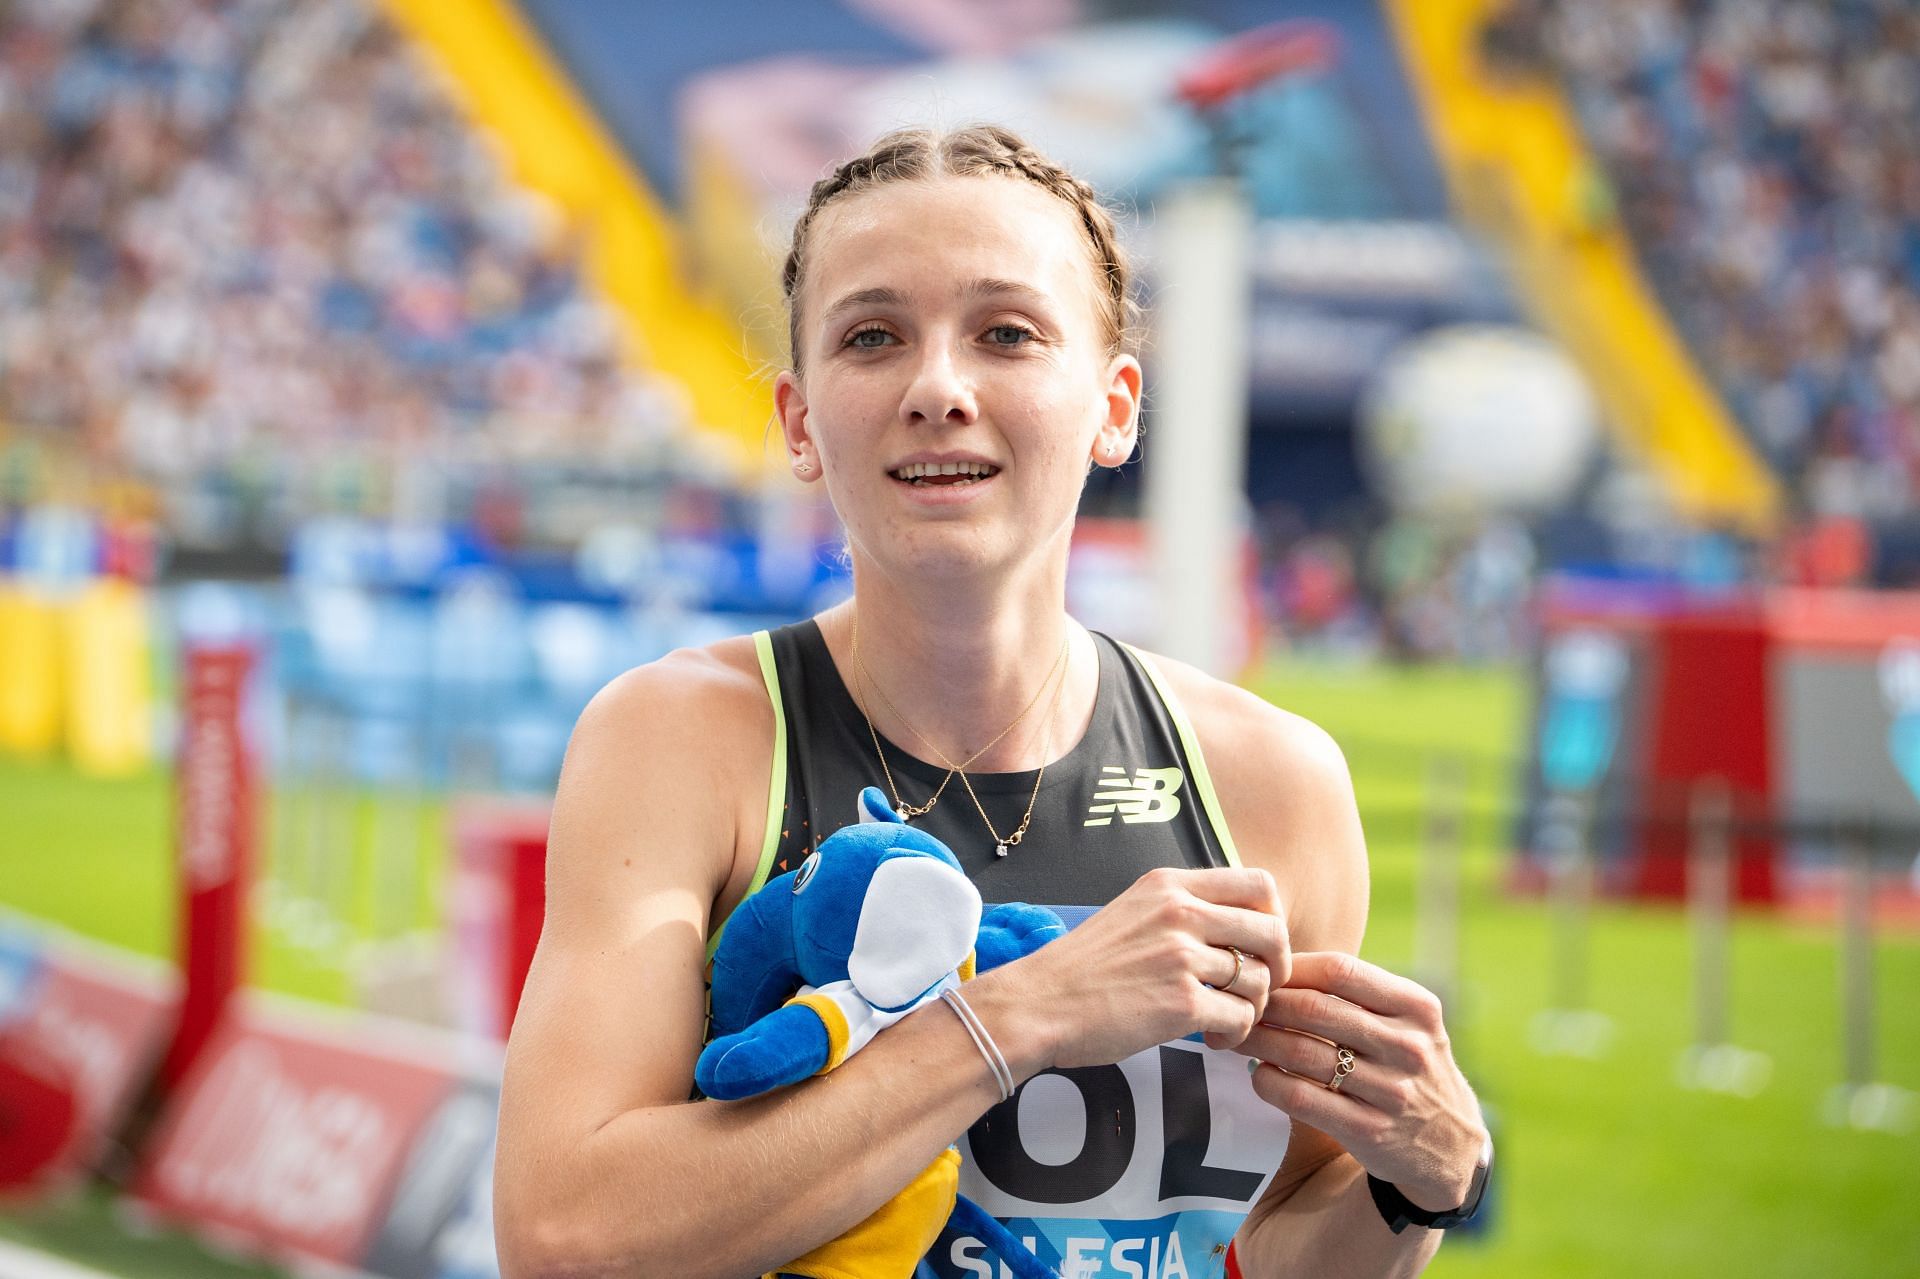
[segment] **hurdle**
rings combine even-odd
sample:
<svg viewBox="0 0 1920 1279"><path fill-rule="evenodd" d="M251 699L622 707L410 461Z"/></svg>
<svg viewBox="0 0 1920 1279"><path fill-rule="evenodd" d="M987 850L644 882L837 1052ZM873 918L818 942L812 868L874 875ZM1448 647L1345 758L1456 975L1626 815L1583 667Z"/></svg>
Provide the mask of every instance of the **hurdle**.
<svg viewBox="0 0 1920 1279"><path fill-rule="evenodd" d="M1692 788L1689 816L1687 911L1692 954L1695 1030L1693 1042L1680 1052L1675 1065L1676 1082L1683 1088L1746 1097L1757 1096L1771 1079L1772 1061L1766 1054L1736 1046L1731 1040L1729 1011L1731 982L1730 920L1733 891L1732 854L1733 797L1726 780L1715 777Z"/></svg>
<svg viewBox="0 0 1920 1279"><path fill-rule="evenodd" d="M1453 754L1443 754L1430 761L1428 768L1426 817L1422 825L1413 935L1413 976L1451 1008L1459 997L1461 964L1460 943L1461 890L1466 774L1464 762Z"/></svg>
<svg viewBox="0 0 1920 1279"><path fill-rule="evenodd" d="M1593 848L1593 792L1583 788L1550 791L1542 807L1540 846L1547 862L1549 915L1551 922L1551 1005L1536 1015L1529 1026L1529 1041L1538 1053L1595 1059L1606 1054L1615 1031L1612 1018L1592 1006L1590 986L1591 918L1596 879Z"/></svg>
<svg viewBox="0 0 1920 1279"><path fill-rule="evenodd" d="M1877 1079L1874 883L1875 856L1880 842L1878 824L1866 823L1847 827L1839 842L1841 872L1839 905L1835 914L1843 1080L1824 1096L1821 1115L1830 1126L1898 1134L1912 1131L1920 1111L1914 1092Z"/></svg>

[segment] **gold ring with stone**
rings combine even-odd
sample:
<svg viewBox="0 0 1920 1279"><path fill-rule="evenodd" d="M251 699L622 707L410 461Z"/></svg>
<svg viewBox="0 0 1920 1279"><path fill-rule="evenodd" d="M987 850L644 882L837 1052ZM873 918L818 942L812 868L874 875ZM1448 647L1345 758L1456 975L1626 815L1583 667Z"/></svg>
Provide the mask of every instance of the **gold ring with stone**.
<svg viewBox="0 0 1920 1279"><path fill-rule="evenodd" d="M1224 991L1231 991L1241 976L1244 968L1245 955L1236 947L1230 945L1226 948L1233 954L1235 966L1229 981L1218 988Z"/></svg>

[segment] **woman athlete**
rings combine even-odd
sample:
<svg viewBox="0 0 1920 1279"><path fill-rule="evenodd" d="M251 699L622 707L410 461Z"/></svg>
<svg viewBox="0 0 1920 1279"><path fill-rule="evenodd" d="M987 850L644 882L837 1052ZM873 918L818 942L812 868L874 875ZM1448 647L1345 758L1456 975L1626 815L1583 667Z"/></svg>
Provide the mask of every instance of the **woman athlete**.
<svg viewBox="0 0 1920 1279"><path fill-rule="evenodd" d="M671 655L619 677L593 700L572 737L552 820L545 927L512 1032L502 1098L496 1179L496 1235L506 1276L746 1276L770 1271L866 1219L951 1143L961 1145L963 1189L1067 1275L1410 1275L1422 1269L1441 1236L1423 1223L1476 1198L1491 1148L1471 1089L1454 1062L1434 995L1357 957L1368 905L1366 854L1345 761L1323 731L1237 688L1086 631L1064 608L1069 539L1085 476L1128 460L1136 441L1142 370L1128 350L1128 274L1108 215L1088 187L999 127L893 133L816 185L785 265L792 361L773 388L785 446L799 481L824 485L848 534L855 595L805 624ZM1073 926L1065 936L963 987L984 1044L946 1003L921 1007L831 1074L746 1103L689 1100L704 1021L703 972L711 941L741 897L849 820L859 786L876 785L952 847L985 899L1053 905ZM922 1275L993 1274L976 1240L943 1236L920 1266Z"/></svg>

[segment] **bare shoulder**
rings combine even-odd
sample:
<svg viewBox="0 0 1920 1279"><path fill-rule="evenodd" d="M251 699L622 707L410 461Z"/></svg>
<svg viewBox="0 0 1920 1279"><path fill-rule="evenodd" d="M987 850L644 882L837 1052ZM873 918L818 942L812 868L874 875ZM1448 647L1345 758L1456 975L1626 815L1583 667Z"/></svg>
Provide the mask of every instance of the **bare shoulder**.
<svg viewBox="0 0 1920 1279"><path fill-rule="evenodd" d="M1270 869L1289 904L1290 927L1297 949L1358 950L1367 910L1367 861L1351 777L1343 752L1333 737L1313 721L1274 705L1250 691L1172 659L1154 655L1153 662L1189 716L1226 819L1244 863Z"/></svg>
<svg viewBox="0 0 1920 1279"><path fill-rule="evenodd" d="M760 838L771 754L772 713L749 638L675 653L620 675L598 693L580 717L568 749L555 801L548 847L545 921L510 1036L500 1122L500 1183L510 1203L537 1192L542 1171L615 1116L639 1107L670 1104L687 1096L702 1037L704 944L716 903L735 888L743 840Z"/></svg>
<svg viewBox="0 0 1920 1279"><path fill-rule="evenodd" d="M741 636L704 647L678 650L619 675L597 693L580 717L570 741L555 803L549 867L550 927L576 887L590 900L602 902L611 871L640 869L642 881L698 882L712 902L734 878L736 848L760 841L774 718L751 637Z"/></svg>
<svg viewBox="0 0 1920 1279"><path fill-rule="evenodd" d="M752 637L738 635L704 647L674 650L654 661L630 669L608 683L593 698L579 720L569 755L579 749L632 743L639 735L653 740L663 733L695 731L704 738L710 729L725 734L746 734L771 725L771 715Z"/></svg>

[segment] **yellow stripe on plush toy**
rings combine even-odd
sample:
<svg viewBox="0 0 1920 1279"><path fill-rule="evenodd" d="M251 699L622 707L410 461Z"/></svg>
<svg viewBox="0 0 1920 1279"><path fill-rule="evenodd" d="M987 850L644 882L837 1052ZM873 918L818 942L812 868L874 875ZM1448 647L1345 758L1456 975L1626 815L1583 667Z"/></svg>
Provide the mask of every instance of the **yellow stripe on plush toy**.
<svg viewBox="0 0 1920 1279"><path fill-rule="evenodd" d="M814 1279L868 1279L881 1275L909 1275L935 1242L952 1212L957 1193L960 1159L959 1151L950 1148L937 1156L908 1186L853 1229L780 1269L779 1274L801 1275Z"/></svg>
<svg viewBox="0 0 1920 1279"><path fill-rule="evenodd" d="M834 1069L844 1061L847 1055L851 1036L850 1028L845 1013L831 997L816 992L795 997L788 1003L805 1005L817 1013L824 1024L829 1038L829 1055L827 1061L816 1074L824 1074Z"/></svg>

